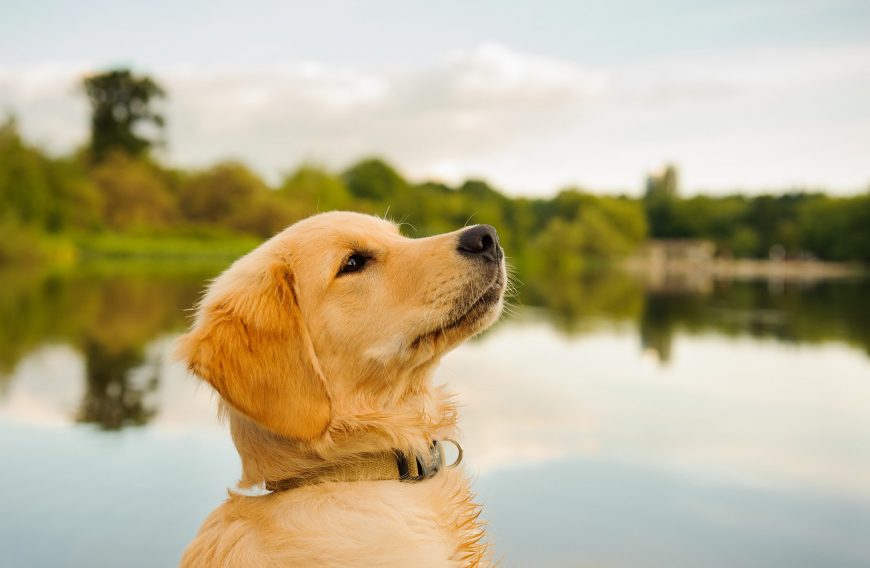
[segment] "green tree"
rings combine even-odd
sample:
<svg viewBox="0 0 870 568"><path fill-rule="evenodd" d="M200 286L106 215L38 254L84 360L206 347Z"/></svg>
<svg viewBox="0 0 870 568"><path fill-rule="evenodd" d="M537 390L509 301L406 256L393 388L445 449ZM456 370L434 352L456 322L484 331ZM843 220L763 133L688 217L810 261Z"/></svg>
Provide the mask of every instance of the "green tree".
<svg viewBox="0 0 870 568"><path fill-rule="evenodd" d="M520 248L521 263L528 278L543 278L552 275L564 278L580 277L591 265L601 265L633 253L646 237L646 227L643 209L638 202L622 198L601 197L574 190L564 190L553 200L555 213L544 228L536 232L527 248Z"/></svg>
<svg viewBox="0 0 870 568"><path fill-rule="evenodd" d="M148 76L139 76L126 69L118 69L86 77L83 81L83 86L91 107L91 136L90 147L91 157L94 162L101 162L113 151L122 151L134 156L142 155L157 143L165 124L163 115L154 108L154 101L165 97L165 93L161 86ZM154 132L150 136L145 133L149 128Z"/></svg>
<svg viewBox="0 0 870 568"><path fill-rule="evenodd" d="M92 180L100 190L104 198L104 208L103 217L108 227L119 230L141 229L165 226L177 218L177 204L175 196L170 189L162 172L154 165L119 152L108 154L103 162L94 168L91 173Z"/></svg>
<svg viewBox="0 0 870 568"><path fill-rule="evenodd" d="M352 195L365 200L380 203L389 203L407 191L408 184L396 170L382 160L373 158L360 161L344 172L342 178Z"/></svg>
<svg viewBox="0 0 870 568"><path fill-rule="evenodd" d="M232 217L250 205L258 194L262 194L269 191L265 183L255 174L238 162L224 162L192 176L181 186L180 199L181 212L185 218L193 221L213 224L228 223Z"/></svg>
<svg viewBox="0 0 870 568"><path fill-rule="evenodd" d="M47 175L52 194L52 199L46 220L46 228L53 233L73 229L91 230L99 228L102 224L102 215L106 208L105 197L89 176L88 172L79 160L68 158L52 159L48 165Z"/></svg>
<svg viewBox="0 0 870 568"><path fill-rule="evenodd" d="M237 231L253 234L265 238L270 237L306 215L301 215L295 206L273 192L269 191L256 194L251 201L234 213L227 223L229 227Z"/></svg>
<svg viewBox="0 0 870 568"><path fill-rule="evenodd" d="M4 206L0 210L0 220L36 225L42 225L47 215L50 206L51 192L46 166L46 159L38 150L27 145L19 134L16 119L8 118L0 127L0 202Z"/></svg>
<svg viewBox="0 0 870 568"><path fill-rule="evenodd" d="M670 237L681 236L675 224L675 205L678 199L679 177L676 167L668 164L660 174L650 174L647 178L644 199L650 232L653 237Z"/></svg>
<svg viewBox="0 0 870 568"><path fill-rule="evenodd" d="M761 246L761 239L756 231L749 226L741 225L736 228L728 243L730 251L737 257L750 257L757 256Z"/></svg>
<svg viewBox="0 0 870 568"><path fill-rule="evenodd" d="M802 247L823 259L840 261L851 260L870 262L870 192L858 196L842 198L819 196L802 204L798 216L799 233Z"/></svg>
<svg viewBox="0 0 870 568"><path fill-rule="evenodd" d="M458 192L465 206L463 213L468 213L462 221L475 224L480 223L490 224L496 227L502 227L506 232L507 228L505 220L508 207L509 199L486 182L478 179L471 179L466 181L459 187Z"/></svg>
<svg viewBox="0 0 870 568"><path fill-rule="evenodd" d="M313 165L303 165L294 172L286 177L277 191L279 195L294 206L300 218L317 212L353 208L353 199L343 180L324 169Z"/></svg>

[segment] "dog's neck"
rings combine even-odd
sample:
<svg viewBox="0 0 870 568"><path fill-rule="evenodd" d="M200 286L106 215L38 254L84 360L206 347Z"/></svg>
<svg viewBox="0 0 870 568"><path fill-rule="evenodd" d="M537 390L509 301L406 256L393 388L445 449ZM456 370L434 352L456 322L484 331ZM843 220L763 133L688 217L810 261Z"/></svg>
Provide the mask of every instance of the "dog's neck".
<svg viewBox="0 0 870 568"><path fill-rule="evenodd" d="M224 410L228 416L233 439L242 461L242 477L238 485L244 488L265 482L297 476L324 465L361 454L388 451L396 449L420 453L427 452L433 440L455 437L456 410L452 395L442 387L434 388L426 380L426 387L399 402L353 414L336 408L329 428L321 438L311 442L288 439L273 432L235 410L225 406Z"/></svg>

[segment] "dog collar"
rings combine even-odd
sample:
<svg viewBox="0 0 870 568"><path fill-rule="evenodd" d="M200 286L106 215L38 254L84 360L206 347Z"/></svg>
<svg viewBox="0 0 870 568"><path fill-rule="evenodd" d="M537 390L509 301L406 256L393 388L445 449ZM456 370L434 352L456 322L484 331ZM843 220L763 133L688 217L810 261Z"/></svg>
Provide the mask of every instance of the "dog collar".
<svg viewBox="0 0 870 568"><path fill-rule="evenodd" d="M442 441L434 441L426 454L411 453L398 450L362 454L312 470L300 476L265 482L265 488L272 492L279 492L304 486L332 482L396 480L411 483L418 482L431 478L445 468L455 468L463 459L463 450L455 440L446 439ZM443 448L444 441L454 445L459 453L453 463L445 466Z"/></svg>

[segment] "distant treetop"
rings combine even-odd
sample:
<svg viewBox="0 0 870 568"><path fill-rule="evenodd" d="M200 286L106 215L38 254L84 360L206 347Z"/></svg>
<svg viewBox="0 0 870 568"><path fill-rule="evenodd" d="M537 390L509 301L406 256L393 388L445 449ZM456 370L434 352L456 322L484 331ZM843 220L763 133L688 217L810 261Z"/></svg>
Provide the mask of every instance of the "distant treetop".
<svg viewBox="0 0 870 568"><path fill-rule="evenodd" d="M153 107L154 100L166 97L163 88L150 77L134 75L129 69L117 69L89 76L83 80L83 87L91 105L91 131L90 150L92 162L102 162L111 151L121 151L132 156L138 156L146 153L154 146L160 143L165 122L164 116Z"/></svg>

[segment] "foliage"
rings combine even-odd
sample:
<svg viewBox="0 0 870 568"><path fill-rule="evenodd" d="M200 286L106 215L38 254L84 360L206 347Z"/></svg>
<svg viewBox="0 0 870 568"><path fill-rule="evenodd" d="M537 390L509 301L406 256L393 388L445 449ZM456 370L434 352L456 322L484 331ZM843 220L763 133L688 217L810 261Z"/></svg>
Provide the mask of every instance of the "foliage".
<svg viewBox="0 0 870 568"><path fill-rule="evenodd" d="M507 196L481 179L470 179L454 187L436 181L410 182L384 160L369 157L338 173L308 163L291 172L274 189L240 162L224 162L200 171L168 170L148 155L157 138L143 134L143 127L161 130L164 120L151 106L164 93L151 79L116 70L85 80L93 111L90 153L53 157L23 140L13 117L0 124L0 283L0 317L18 324L0 328L0 378L37 344L54 340L69 341L85 353L87 388L76 417L110 429L147 422L155 411L148 402L154 382L132 383L130 369L148 366L145 344L158 334L186 326L185 308L196 302L204 280L272 234L299 219L321 211L349 209L385 216L401 222L404 233L416 237L458 229L470 223L491 223L524 284L520 292L523 303L551 310L564 330L574 333L601 315L638 327L641 343L667 360L675 328L700 332L708 325L723 333L771 335L786 341L818 341L841 337L870 351L866 293L858 286L821 284L808 290L789 288L773 296L759 283L714 284L708 296L644 292L644 284L623 273L606 270L610 263L636 251L648 237L710 239L722 256L765 257L777 245L791 257L811 255L828 260L870 262L870 194L839 198L803 191L753 197L737 195L680 197L678 170L672 166L649 178L643 199L595 195L573 187L547 199ZM780 323L752 319L753 313L786 313ZM732 305L728 313L712 308Z"/></svg>
<svg viewBox="0 0 870 568"><path fill-rule="evenodd" d="M95 228L99 222L104 198L91 181L85 168L73 158L50 158L38 149L27 144L20 136L15 118L8 118L0 127L0 222L22 225L51 232L77 228Z"/></svg>
<svg viewBox="0 0 870 568"><path fill-rule="evenodd" d="M239 211L248 207L258 193L266 192L267 188L263 181L241 164L233 162L225 162L217 165L207 170L193 175L183 184L180 194L180 207L182 215L186 218L193 221L218 224L228 224L233 216Z"/></svg>
<svg viewBox="0 0 870 568"><path fill-rule="evenodd" d="M186 272L178 274L156 274L150 271L146 277L136 269L106 274L91 270L91 266L86 263L72 271L39 269L0 271L0 320L16 324L0 326L0 389L3 380L25 354L46 342L64 342L81 351L85 358L85 389L76 415L77 421L95 424L104 429L116 429L129 425L143 424L153 416L156 371L161 362L148 357L146 345L161 334L183 329L190 315L187 309L199 298L204 280L215 275L220 266L199 267L194 271L186 264Z"/></svg>
<svg viewBox="0 0 870 568"><path fill-rule="evenodd" d="M102 194L104 201L102 216L106 226L116 230L138 229L167 226L178 217L176 199L158 168L150 163L119 152L113 152L91 170L91 178Z"/></svg>
<svg viewBox="0 0 870 568"><path fill-rule="evenodd" d="M549 218L535 236L529 248L535 254L529 255L524 268L538 274L548 268L562 274L572 274L578 277L590 263L599 264L631 254L646 238L646 223L643 210L637 202L619 198L596 196L573 189L561 192L544 210Z"/></svg>
<svg viewBox="0 0 870 568"><path fill-rule="evenodd" d="M152 107L155 100L166 96L162 88L151 77L134 75L130 70L119 69L93 75L85 78L82 83L91 107L91 132L90 151L93 162L100 162L113 152L121 151L133 156L144 155L156 142L154 135L150 137L141 131L150 127L157 132L157 137L164 126L164 117Z"/></svg>
<svg viewBox="0 0 870 568"><path fill-rule="evenodd" d="M165 261L182 260L186 262L194 261L225 261L242 255L254 248L259 242L258 238L229 233L193 234L186 235L170 234L144 235L112 233L81 234L73 236L74 243L84 259L110 259L114 261L130 259L141 260Z"/></svg>
<svg viewBox="0 0 870 568"><path fill-rule="evenodd" d="M0 271L0 321L16 323L0 327L0 390L9 371L40 344L62 342L83 352L86 362L86 388L76 417L109 429L145 422L151 417L148 393L154 394L148 371L161 362L149 359L146 346L156 338L182 330L189 322L189 307L195 303L205 282L225 268L228 258L216 263L128 263L94 264L88 260L71 270L31 267ZM775 294L770 294L769 283L747 281L713 282L703 291L650 290L643 282L621 271L591 270L574 277L555 273L550 278L531 279L522 290L521 303L547 311L562 332L576 335L599 327L603 321L638 330L640 345L668 360L675 335L714 332L735 337L749 335L774 339L791 344L844 341L870 353L870 326L865 315L870 306L865 283L858 281L787 283Z"/></svg>
<svg viewBox="0 0 870 568"><path fill-rule="evenodd" d="M603 266L635 252L648 237L712 240L721 256L766 257L774 248L792 257L812 255L823 259L870 261L870 194L842 199L800 191L778 195L680 198L677 168L670 166L649 178L643 199L594 195L577 188L565 189L551 199L510 198L481 179L470 179L455 187L436 182L411 183L383 159L367 158L338 173L313 165L302 165L273 188L240 162L223 162L201 171L166 170L146 152L151 142L134 132L143 121L162 125L162 119L149 107L153 98L164 95L154 81L127 73L112 72L87 79L94 106L94 124L110 121L100 113L113 114L117 123L106 129L105 139L95 129L92 154L101 158L95 163L76 156L53 158L22 140L14 119L8 119L0 129L0 232L17 237L0 245L0 262L22 262L75 256L144 257L211 256L207 242L214 242L217 251L238 251L312 213L337 209L353 209L399 220L405 233L417 237L454 230L472 222L495 225L511 262L526 280L560 274L579 278L587 269Z"/></svg>
<svg viewBox="0 0 870 568"><path fill-rule="evenodd" d="M373 202L387 202L402 196L407 188L407 183L391 166L378 159L367 159L358 163L349 169L343 174L342 178L353 196Z"/></svg>
<svg viewBox="0 0 870 568"><path fill-rule="evenodd" d="M45 227L52 232L61 232L74 229L95 230L103 226L103 218L110 196L101 191L90 174L79 160L67 158L49 160L46 174L52 196L45 220Z"/></svg>
<svg viewBox="0 0 870 568"><path fill-rule="evenodd" d="M870 192L862 195L837 199L825 196L818 196L814 199L802 204L798 211L796 223L797 229L797 237L802 247L812 251L822 258L834 260L859 260L870 264Z"/></svg>
<svg viewBox="0 0 870 568"><path fill-rule="evenodd" d="M28 146L19 135L15 118L9 118L0 128L0 197L4 205L3 216L23 223L35 225L43 223L50 205L50 188L43 156L35 149Z"/></svg>
<svg viewBox="0 0 870 568"><path fill-rule="evenodd" d="M313 165L305 164L290 175L286 177L277 190L277 194L287 202L296 206L295 217L300 218L319 212L345 208L352 202L350 191L342 178L334 175L322 168ZM307 209L313 204L313 208Z"/></svg>
<svg viewBox="0 0 870 568"><path fill-rule="evenodd" d="M818 192L792 191L779 195L762 195L751 197L736 195L713 197L702 195L686 198L679 198L676 169L669 165L662 177L651 176L644 199L650 234L653 238L677 238L704 239L713 241L720 255L737 257L766 258L777 247L790 257L814 256L825 260L869 262L870 252L870 193L852 197L835 198Z"/></svg>
<svg viewBox="0 0 870 568"><path fill-rule="evenodd" d="M38 265L44 263L63 265L73 264L77 257L77 252L75 248L68 240L59 238L13 220L0 220L0 266L7 264L19 266Z"/></svg>

